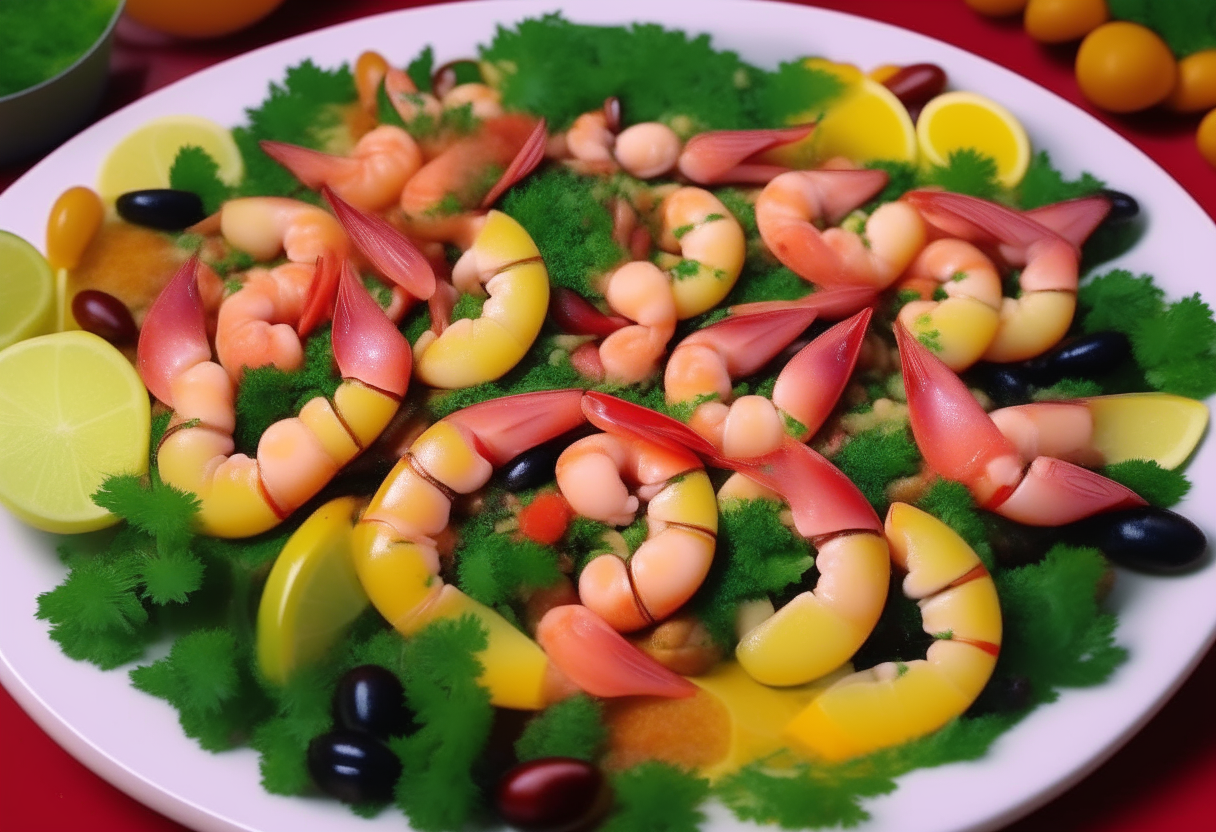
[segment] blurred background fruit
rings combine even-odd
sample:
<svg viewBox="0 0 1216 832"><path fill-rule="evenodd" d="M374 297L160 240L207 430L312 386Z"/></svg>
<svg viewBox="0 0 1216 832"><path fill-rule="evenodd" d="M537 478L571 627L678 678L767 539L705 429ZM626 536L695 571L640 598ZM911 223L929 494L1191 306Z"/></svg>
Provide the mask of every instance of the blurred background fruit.
<svg viewBox="0 0 1216 832"><path fill-rule="evenodd" d="M184 38L209 38L233 33L256 23L280 5L284 0L127 0L126 16L149 28Z"/></svg>

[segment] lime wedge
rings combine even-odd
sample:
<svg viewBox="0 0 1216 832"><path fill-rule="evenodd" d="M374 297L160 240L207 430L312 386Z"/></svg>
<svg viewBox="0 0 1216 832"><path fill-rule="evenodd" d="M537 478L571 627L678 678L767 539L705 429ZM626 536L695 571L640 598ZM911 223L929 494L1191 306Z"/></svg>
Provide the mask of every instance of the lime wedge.
<svg viewBox="0 0 1216 832"><path fill-rule="evenodd" d="M1153 460L1163 468L1174 469L1188 459L1203 436L1209 417L1207 406L1202 402L1166 393L1136 393L1105 396L1086 400L1095 421L1093 444L1103 455L1107 465L1131 459Z"/></svg>
<svg viewBox="0 0 1216 832"><path fill-rule="evenodd" d="M355 513L361 501L352 496L333 500L317 509L293 534L276 560L265 585L258 610L256 644L259 667L267 680L280 684L285 683L295 670L321 658L369 603L351 560L351 537Z"/></svg>
<svg viewBox="0 0 1216 832"><path fill-rule="evenodd" d="M54 274L41 253L25 240L8 232L0 231L0 349L27 338L49 332L54 328L56 307Z"/></svg>
<svg viewBox="0 0 1216 832"><path fill-rule="evenodd" d="M47 531L69 533L92 531L118 522L115 517L92 502L91 497L107 476L127 473L142 474L147 470L150 427L150 396L133 367L117 348L91 333L76 331L57 333L24 340L0 352L0 502L26 523Z"/></svg>
<svg viewBox="0 0 1216 832"><path fill-rule="evenodd" d="M217 163L219 179L230 185L237 184L243 173L243 160L229 130L214 122L198 116L177 115L158 118L143 125L120 141L109 153L101 166L97 190L104 201L111 202L128 191L169 187L170 170L179 150L186 146L201 147Z"/></svg>

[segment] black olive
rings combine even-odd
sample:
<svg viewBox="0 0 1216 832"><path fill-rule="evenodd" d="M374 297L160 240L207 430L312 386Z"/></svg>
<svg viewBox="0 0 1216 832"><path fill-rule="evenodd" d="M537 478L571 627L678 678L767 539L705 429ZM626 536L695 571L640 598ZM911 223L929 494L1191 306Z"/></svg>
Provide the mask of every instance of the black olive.
<svg viewBox="0 0 1216 832"><path fill-rule="evenodd" d="M407 734L412 724L412 718L404 702L403 688L397 676L385 668L375 665L362 665L349 671L339 680L333 696L333 715L337 728L367 733L382 739Z"/></svg>
<svg viewBox="0 0 1216 832"><path fill-rule="evenodd" d="M180 231L202 220L206 216L201 198L193 192L170 189L151 189L124 193L116 201L116 209L121 217L131 223L165 231Z"/></svg>
<svg viewBox="0 0 1216 832"><path fill-rule="evenodd" d="M975 366L970 374L976 385L985 391L999 407L1003 407L1027 403L1031 400L1032 386L1021 365L982 363Z"/></svg>
<svg viewBox="0 0 1216 832"><path fill-rule="evenodd" d="M538 487L553 481L555 477L555 466L558 457L572 442L590 432L586 429L577 429L573 431L525 451L506 463L499 472L503 486L508 492L514 493Z"/></svg>
<svg viewBox="0 0 1216 832"><path fill-rule="evenodd" d="M1135 198L1126 193L1110 189L1103 189L1099 193L1109 201L1111 208L1105 222L1125 222L1138 216L1140 212L1139 204Z"/></svg>
<svg viewBox="0 0 1216 832"><path fill-rule="evenodd" d="M1063 528L1061 533L1077 545L1097 546L1112 562L1135 570L1159 574L1173 574L1195 567L1205 559L1207 543L1204 533L1187 518L1163 508L1145 506L1100 514Z"/></svg>
<svg viewBox="0 0 1216 832"><path fill-rule="evenodd" d="M1131 358L1131 346L1127 336L1118 331L1105 331L1077 337L1064 342L1048 352L1022 363L1022 371L1030 382L1038 386L1048 386L1066 378L1092 378L1114 370Z"/></svg>
<svg viewBox="0 0 1216 832"><path fill-rule="evenodd" d="M344 731L334 731L314 738L309 745L307 757L308 769L313 781L320 790L344 802L355 804L388 801L392 799L395 785L401 774L401 764L396 755L378 740L366 734Z"/></svg>

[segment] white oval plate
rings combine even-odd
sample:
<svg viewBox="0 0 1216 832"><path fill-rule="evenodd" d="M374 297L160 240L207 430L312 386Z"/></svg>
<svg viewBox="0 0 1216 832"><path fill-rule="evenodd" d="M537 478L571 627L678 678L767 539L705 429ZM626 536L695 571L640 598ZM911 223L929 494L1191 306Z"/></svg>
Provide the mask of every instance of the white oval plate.
<svg viewBox="0 0 1216 832"><path fill-rule="evenodd" d="M164 814L199 830L290 832L401 830L405 824L395 811L368 823L331 801L275 797L259 788L256 753L245 749L212 756L182 735L172 708L129 687L125 671L105 673L64 658L34 615L37 595L54 587L64 576L51 537L34 532L0 511L0 680L51 736L106 779ZM1008 106L1024 123L1036 148L1049 149L1054 163L1072 177L1086 169L1139 200L1150 222L1146 238L1117 264L1136 273L1152 272L1173 298L1197 292L1216 254L1216 227L1193 200L1150 159L1088 115L1023 78L957 48L883 24L816 9L764 2L616 0L611 3L567 3L565 16L578 22L616 24L642 20L714 35L714 43L762 66L812 53L870 66L931 61L943 66L954 86L987 94ZM1117 638L1131 656L1107 685L1064 693L1057 703L1040 708L997 742L985 760L907 774L893 794L866 803L873 817L861 829L936 832L995 829L1042 804L1084 776L1139 729L1182 682L1216 636L1216 567L1211 564L1185 577L1165 579L1122 574L1111 602L1121 617ZM307 57L328 68L350 60L369 47L403 63L430 42L439 62L470 55L493 37L495 25L553 11L553 0L500 0L428 7L359 20L269 46L199 73L144 98L86 130L40 163L0 197L0 227L42 244L45 218L56 195L73 184L92 184L105 151L135 127L160 114L195 113L228 125L242 122L244 107L257 105L286 67ZM1199 505L1216 505L1216 443L1207 442L1189 469L1195 488L1180 510L1199 522ZM713 807L707 829L722 830L742 826L721 807Z"/></svg>

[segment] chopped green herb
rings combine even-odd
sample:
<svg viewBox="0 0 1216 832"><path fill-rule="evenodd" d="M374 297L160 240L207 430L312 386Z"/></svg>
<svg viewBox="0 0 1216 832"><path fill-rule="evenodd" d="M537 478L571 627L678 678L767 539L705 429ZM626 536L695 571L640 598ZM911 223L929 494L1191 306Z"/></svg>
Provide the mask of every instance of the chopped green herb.
<svg viewBox="0 0 1216 832"><path fill-rule="evenodd" d="M169 180L169 188L193 192L202 200L205 213L209 215L217 211L224 200L228 198L231 189L218 178L218 163L200 147L186 146L179 150L170 169Z"/></svg>
<svg viewBox="0 0 1216 832"><path fill-rule="evenodd" d="M858 434L848 441L832 459L835 465L851 479L870 503L881 513L887 505L885 490L888 483L894 479L915 474L919 469L921 455L905 424L887 425L875 427Z"/></svg>
<svg viewBox="0 0 1216 832"><path fill-rule="evenodd" d="M708 781L673 766L657 762L646 762L612 776L615 803L614 808L601 828L602 832L696 832L705 816L699 806L709 793Z"/></svg>
<svg viewBox="0 0 1216 832"><path fill-rule="evenodd" d="M514 746L519 762L555 756L570 757L595 763L607 741L607 730L603 722L603 709L598 701L583 693L551 705L530 721Z"/></svg>
<svg viewBox="0 0 1216 832"><path fill-rule="evenodd" d="M458 586L470 597L490 607L501 608L535 590L553 585L563 576L558 566L558 552L553 548L525 538L518 539L495 531L495 524L503 515L483 511L462 527L461 540L456 552L459 574Z"/></svg>
<svg viewBox="0 0 1216 832"><path fill-rule="evenodd" d="M942 186L947 190L991 200L1000 196L1002 189L997 180L997 166L995 160L971 148L964 148L950 152L946 165L931 168L924 175L925 183Z"/></svg>
<svg viewBox="0 0 1216 832"><path fill-rule="evenodd" d="M1065 179L1062 173L1052 166L1049 155L1045 150L1032 155L1027 171L1018 187L1017 195L1020 208L1027 210L1058 202L1094 194L1104 187L1104 183L1087 172L1083 172L1079 179L1071 181Z"/></svg>
<svg viewBox="0 0 1216 832"><path fill-rule="evenodd" d="M1189 492L1191 484L1180 471L1163 468L1152 460L1133 459L1106 466L1100 471L1103 475L1129 488L1153 505L1164 508L1170 507L1176 504Z"/></svg>

